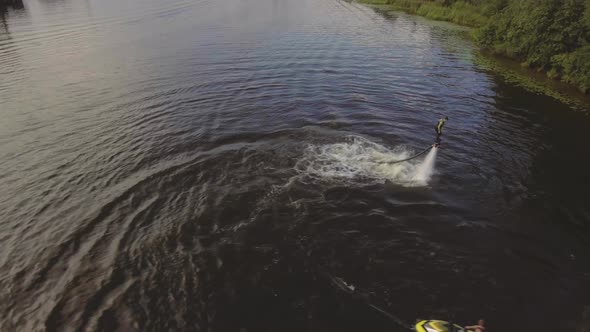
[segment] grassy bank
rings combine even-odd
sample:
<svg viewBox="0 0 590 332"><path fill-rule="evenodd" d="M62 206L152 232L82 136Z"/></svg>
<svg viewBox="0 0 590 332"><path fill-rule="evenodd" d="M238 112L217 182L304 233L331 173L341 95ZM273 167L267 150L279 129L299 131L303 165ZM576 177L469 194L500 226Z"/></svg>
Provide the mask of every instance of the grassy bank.
<svg viewBox="0 0 590 332"><path fill-rule="evenodd" d="M485 14L486 6L478 6L469 2L457 1L445 6L443 2L436 1L416 0L360 0L360 2L375 5L383 6L384 9L388 7L392 10L398 10L426 17L435 20L447 21L466 26L473 27L479 27L485 25L489 19Z"/></svg>
<svg viewBox="0 0 590 332"><path fill-rule="evenodd" d="M437 20L447 21L475 28L473 34L478 44L484 49L520 61L523 65L544 72L551 78L558 79L575 86L584 93L590 92L590 0L429 0L358 0L368 4L376 5L385 10L399 10Z"/></svg>

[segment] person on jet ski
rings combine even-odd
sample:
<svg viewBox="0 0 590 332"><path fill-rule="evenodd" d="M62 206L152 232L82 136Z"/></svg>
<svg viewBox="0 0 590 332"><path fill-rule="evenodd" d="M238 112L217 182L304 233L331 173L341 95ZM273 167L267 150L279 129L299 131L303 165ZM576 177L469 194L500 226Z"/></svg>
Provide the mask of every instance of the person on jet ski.
<svg viewBox="0 0 590 332"><path fill-rule="evenodd" d="M476 332L485 332L485 322L483 319L479 319L477 325L467 326L464 328L467 330L472 330Z"/></svg>

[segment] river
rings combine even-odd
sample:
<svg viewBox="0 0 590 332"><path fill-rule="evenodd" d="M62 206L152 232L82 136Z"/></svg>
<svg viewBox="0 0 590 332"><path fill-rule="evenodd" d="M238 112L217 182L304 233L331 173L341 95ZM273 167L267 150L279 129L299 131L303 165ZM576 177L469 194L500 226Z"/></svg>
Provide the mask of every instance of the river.
<svg viewBox="0 0 590 332"><path fill-rule="evenodd" d="M339 0L69 0L16 0L0 14L0 331L398 331L397 326L369 306L369 302L410 324L419 318L436 318L471 324L483 316L493 331L575 331L590 303L590 117L553 98L526 90L476 65L477 50L460 27L401 14L386 17L363 5ZM432 176L417 182L414 177L424 157L397 164L387 164L423 150L434 142L434 123L444 115L448 117ZM356 291L350 296L345 283Z"/></svg>

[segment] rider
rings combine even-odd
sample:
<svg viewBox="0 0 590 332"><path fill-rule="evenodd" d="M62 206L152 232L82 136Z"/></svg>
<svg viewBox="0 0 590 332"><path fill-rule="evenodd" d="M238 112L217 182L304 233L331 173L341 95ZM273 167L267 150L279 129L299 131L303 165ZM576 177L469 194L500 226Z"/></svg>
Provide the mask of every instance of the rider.
<svg viewBox="0 0 590 332"><path fill-rule="evenodd" d="M444 118L439 119L435 127L436 135L436 144L434 145L438 146L439 145L441 141L442 129L445 123L445 122L449 120L448 116L444 116L446 117Z"/></svg>
<svg viewBox="0 0 590 332"><path fill-rule="evenodd" d="M483 319L479 319L477 325L470 326L466 326L465 329L468 330L472 330L476 332L485 332L485 322Z"/></svg>
<svg viewBox="0 0 590 332"><path fill-rule="evenodd" d="M442 134L442 129L445 123L445 122L449 120L448 116L447 116L443 119L444 118L439 119L435 127L435 129L437 136L441 136Z"/></svg>

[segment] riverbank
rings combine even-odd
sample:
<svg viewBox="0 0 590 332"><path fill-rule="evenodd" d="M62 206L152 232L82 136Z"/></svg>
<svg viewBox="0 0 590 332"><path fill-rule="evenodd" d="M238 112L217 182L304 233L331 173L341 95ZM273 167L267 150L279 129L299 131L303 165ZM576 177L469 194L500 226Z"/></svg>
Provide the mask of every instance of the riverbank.
<svg viewBox="0 0 590 332"><path fill-rule="evenodd" d="M534 0L474 1L469 2L448 0L442 1L408 0L358 0L361 2L375 7L383 11L402 11L435 20L446 21L473 28L471 35L481 48L493 54L505 56L519 62L524 66L543 73L549 78L562 81L575 87L586 95L590 92L590 1L578 0L559 1L547 0L538 1Z"/></svg>
<svg viewBox="0 0 590 332"><path fill-rule="evenodd" d="M422 16L433 20L446 21L469 27L479 27L485 25L488 21L483 7L477 6L464 2L456 2L449 6L444 6L437 2L432 2L417 0L359 0L359 2L374 6L385 11L403 11L410 14Z"/></svg>

